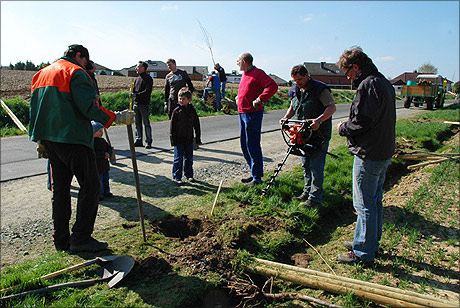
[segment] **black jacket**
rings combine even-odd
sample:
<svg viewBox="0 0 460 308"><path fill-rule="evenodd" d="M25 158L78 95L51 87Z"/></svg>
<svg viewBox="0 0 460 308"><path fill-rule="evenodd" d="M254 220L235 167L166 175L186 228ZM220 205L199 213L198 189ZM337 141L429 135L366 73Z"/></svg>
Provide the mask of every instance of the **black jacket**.
<svg viewBox="0 0 460 308"><path fill-rule="evenodd" d="M361 75L354 81L354 85L357 86L357 91L350 108L349 119L340 126L339 135L347 137L347 143L350 153L363 159L376 160L385 160L389 158L394 154L395 146L395 133L396 111L395 91L392 85L382 74L378 72L377 68L372 64L361 68Z"/></svg>
<svg viewBox="0 0 460 308"><path fill-rule="evenodd" d="M196 142L197 144L201 144L201 135L200 124L198 116L195 109L190 103L185 106L180 105L175 108L172 113L170 125L170 135L171 145L175 146L178 144L188 144L193 143L194 132L195 130Z"/></svg>
<svg viewBox="0 0 460 308"><path fill-rule="evenodd" d="M109 163L109 159L105 159L105 153L107 153L111 156L112 148L108 144L103 138L95 137L94 140L94 149L96 156L96 161L97 169L99 174L106 173L108 173L110 169Z"/></svg>
<svg viewBox="0 0 460 308"><path fill-rule="evenodd" d="M153 80L146 72L142 72L136 79L134 83L134 87L133 91L136 95L134 100L136 104L149 104L150 102L150 98L153 86Z"/></svg>

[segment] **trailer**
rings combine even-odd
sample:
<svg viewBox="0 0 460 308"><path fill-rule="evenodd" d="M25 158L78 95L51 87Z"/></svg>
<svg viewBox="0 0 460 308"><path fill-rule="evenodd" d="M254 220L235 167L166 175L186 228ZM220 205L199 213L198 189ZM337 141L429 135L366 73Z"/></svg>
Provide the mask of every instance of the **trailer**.
<svg viewBox="0 0 460 308"><path fill-rule="evenodd" d="M428 110L432 110L434 105L435 108L442 108L444 104L447 85L447 80L440 75L428 74L417 75L417 80L409 80L406 85L404 85L401 92L401 96L404 97L404 107L409 108L412 102L416 108L417 107L425 103Z"/></svg>

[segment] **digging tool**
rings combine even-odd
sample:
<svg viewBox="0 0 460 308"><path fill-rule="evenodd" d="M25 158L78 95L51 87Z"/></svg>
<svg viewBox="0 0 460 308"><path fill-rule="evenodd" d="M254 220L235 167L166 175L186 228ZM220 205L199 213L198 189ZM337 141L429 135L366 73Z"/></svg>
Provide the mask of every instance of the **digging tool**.
<svg viewBox="0 0 460 308"><path fill-rule="evenodd" d="M214 215L213 214L213 212L217 202L219 194L221 190L223 182L223 180L221 180L217 191L216 195L211 211L210 216Z"/></svg>
<svg viewBox="0 0 460 308"><path fill-rule="evenodd" d="M134 176L136 188L138 208L139 208L139 215L140 219L143 238L143 241L146 242L146 238L143 213L143 208L141 196L139 176L137 165L133 134L132 124L128 124L127 127L128 136L130 148L131 157L132 161ZM132 110L133 106L133 99L130 94L129 110ZM134 83L134 79L131 84L130 93L133 94Z"/></svg>
<svg viewBox="0 0 460 308"><path fill-rule="evenodd" d="M290 154L301 156L307 156L312 151L321 151L335 158L339 156L323 150L318 143L325 140L315 140L315 142L311 141L313 134L313 130L310 126L310 123L306 120L298 120L284 119L281 124L281 131L283 139L288 146L288 149L285 156L274 172L268 183L266 188L262 189L262 197L266 194L275 180L285 163Z"/></svg>
<svg viewBox="0 0 460 308"><path fill-rule="evenodd" d="M134 265L134 260L131 256L125 255L115 256L98 257L94 259L41 277L39 279L48 279L59 275L68 272L94 264L102 265L103 267L99 269L98 274L101 278L97 278L86 280L59 284L33 290L31 290L7 296L0 298L0 301L3 301L17 298L28 295L52 291L58 290L67 287L81 287L90 286L100 282L108 281L109 288L112 288L130 272Z"/></svg>

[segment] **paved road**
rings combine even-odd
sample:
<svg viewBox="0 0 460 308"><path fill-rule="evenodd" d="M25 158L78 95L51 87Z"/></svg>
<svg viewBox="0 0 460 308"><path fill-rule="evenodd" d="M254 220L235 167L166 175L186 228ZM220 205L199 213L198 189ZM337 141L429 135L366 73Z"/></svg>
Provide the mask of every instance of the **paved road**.
<svg viewBox="0 0 460 308"><path fill-rule="evenodd" d="M1 150L1 173L0 182L23 178L47 173L46 172L46 159L38 159L36 151L36 143L28 141L28 136L16 136L14 137L1 138L0 142ZM207 144L237 138L239 137L239 132L238 115L225 115L202 118L200 119L202 135L202 143ZM152 123L153 144L153 148L149 150L138 147L136 149L136 156L146 155L162 151L168 151L172 150L169 139L169 121L163 122ZM117 159L123 159L130 158L130 152L127 134L127 130L125 126L113 127L108 130L110 140L115 149ZM262 130L264 132L268 132L280 129L279 123L279 119L285 114L285 110L268 111L264 115ZM337 105L337 110L333 117L335 119L347 118L350 105ZM402 109L402 102L397 102L397 108Z"/></svg>

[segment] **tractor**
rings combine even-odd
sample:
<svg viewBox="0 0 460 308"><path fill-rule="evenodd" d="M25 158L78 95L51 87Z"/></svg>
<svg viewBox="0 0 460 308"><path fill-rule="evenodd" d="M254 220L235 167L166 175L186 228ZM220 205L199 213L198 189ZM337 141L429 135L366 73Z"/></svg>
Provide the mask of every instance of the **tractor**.
<svg viewBox="0 0 460 308"><path fill-rule="evenodd" d="M409 80L403 87L400 95L404 97L404 107L409 108L412 102L416 108L425 103L428 110L432 110L434 105L435 108L442 108L444 104L447 86L447 80L440 75L430 74L422 74L417 76L417 80Z"/></svg>

